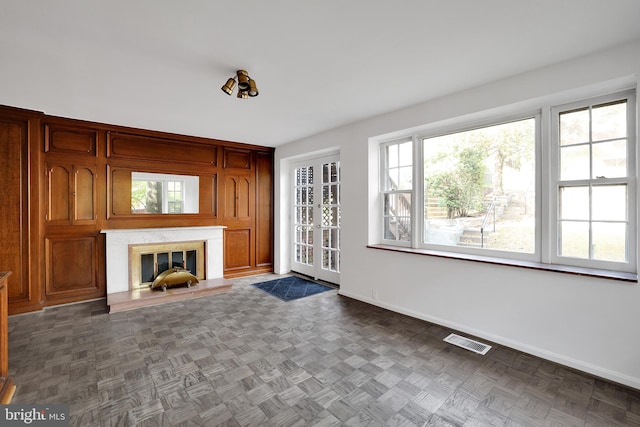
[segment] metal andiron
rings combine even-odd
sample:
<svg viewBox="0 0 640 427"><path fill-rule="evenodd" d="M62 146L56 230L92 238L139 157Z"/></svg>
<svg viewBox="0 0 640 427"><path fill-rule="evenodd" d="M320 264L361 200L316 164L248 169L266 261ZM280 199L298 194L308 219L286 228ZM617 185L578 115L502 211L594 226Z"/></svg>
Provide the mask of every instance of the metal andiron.
<svg viewBox="0 0 640 427"><path fill-rule="evenodd" d="M157 276L150 286L151 289L161 289L164 293L168 287L172 287L185 285L190 288L192 284L200 282L197 278L187 270L183 268L175 267L164 271Z"/></svg>

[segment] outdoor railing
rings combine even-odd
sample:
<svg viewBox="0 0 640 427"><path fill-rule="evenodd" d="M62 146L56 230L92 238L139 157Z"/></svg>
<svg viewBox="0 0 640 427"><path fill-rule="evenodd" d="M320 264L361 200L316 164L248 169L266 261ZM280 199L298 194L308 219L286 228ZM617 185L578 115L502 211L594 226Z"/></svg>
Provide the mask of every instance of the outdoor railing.
<svg viewBox="0 0 640 427"><path fill-rule="evenodd" d="M397 204L393 202L393 198L391 198L389 208L396 221L396 239L401 240L403 235L410 235L411 207L411 201L402 193L397 193ZM390 179L390 186L392 191L397 191L398 187L394 180Z"/></svg>
<svg viewBox="0 0 640 427"><path fill-rule="evenodd" d="M496 216L496 212L495 208L496 204L496 197L494 197L489 207L488 208L486 213L482 224L480 229L481 239L481 247L484 248L484 233L490 214L493 213L493 230L495 233Z"/></svg>

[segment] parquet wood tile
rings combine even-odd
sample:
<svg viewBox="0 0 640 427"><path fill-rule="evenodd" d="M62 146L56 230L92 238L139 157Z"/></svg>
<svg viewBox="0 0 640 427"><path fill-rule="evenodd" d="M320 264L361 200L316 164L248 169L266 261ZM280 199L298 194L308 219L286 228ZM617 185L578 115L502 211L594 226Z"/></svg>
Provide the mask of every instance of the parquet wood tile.
<svg viewBox="0 0 640 427"><path fill-rule="evenodd" d="M104 302L98 301L50 308L42 312L10 317L10 372L17 386L13 403L69 403L72 426L88 427L127 426L579 426L640 426L640 392L498 345L483 357L441 341L451 330L338 296L336 290L286 303L250 286L253 282L271 280L275 274L238 279L232 292L109 314Z"/></svg>

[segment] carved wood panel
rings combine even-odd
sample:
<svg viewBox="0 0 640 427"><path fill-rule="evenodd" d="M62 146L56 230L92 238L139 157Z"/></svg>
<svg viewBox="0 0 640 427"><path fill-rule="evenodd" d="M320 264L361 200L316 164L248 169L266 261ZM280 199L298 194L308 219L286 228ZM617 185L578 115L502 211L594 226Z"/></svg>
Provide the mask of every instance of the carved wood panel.
<svg viewBox="0 0 640 427"><path fill-rule="evenodd" d="M45 291L47 297L63 294L76 293L80 291L99 291L96 279L97 240L96 236L84 236L66 237L49 237L45 238L46 246L46 258Z"/></svg>
<svg viewBox="0 0 640 427"><path fill-rule="evenodd" d="M238 187L236 203L237 203L236 216L238 218L249 218L251 215L251 206L254 201L252 199L250 177L240 176L237 183Z"/></svg>
<svg viewBox="0 0 640 427"><path fill-rule="evenodd" d="M256 157L256 262L256 266L260 267L271 266L273 263L273 189L273 165L272 156L267 153L258 153Z"/></svg>
<svg viewBox="0 0 640 427"><path fill-rule="evenodd" d="M45 219L49 224L70 224L70 190L72 171L72 165L47 165L47 183L46 187L47 195L47 213Z"/></svg>
<svg viewBox="0 0 640 427"><path fill-rule="evenodd" d="M45 124L45 152L50 153L75 154L96 156L97 152L97 131L90 129L79 129L62 125L52 124Z"/></svg>
<svg viewBox="0 0 640 427"><path fill-rule="evenodd" d="M108 217L115 215L131 215L131 190L132 184L131 171L129 170L116 169L109 167L108 172L110 175L110 180L109 195L111 199L111 203L109 204L111 207Z"/></svg>
<svg viewBox="0 0 640 427"><path fill-rule="evenodd" d="M251 217L253 204L255 203L251 179L249 175L234 175L230 176L225 176L224 183L224 218L245 219Z"/></svg>
<svg viewBox="0 0 640 427"><path fill-rule="evenodd" d="M45 219L48 225L83 225L96 223L96 167L83 166L61 163L47 163L46 204L47 208Z"/></svg>
<svg viewBox="0 0 640 427"><path fill-rule="evenodd" d="M224 192L225 196L224 203L224 218L233 218L237 217L237 203L236 203L238 187L238 177L234 176L225 177L224 184Z"/></svg>
<svg viewBox="0 0 640 427"><path fill-rule="evenodd" d="M87 167L74 167L74 186L72 194L74 197L74 213L73 220L75 224L90 222L94 222L96 218L95 207L96 183L96 173L94 169Z"/></svg>
<svg viewBox="0 0 640 427"><path fill-rule="evenodd" d="M0 120L0 181L3 187L2 198L0 205L0 257L0 271L13 271L7 282L8 290L8 299L10 304L17 303L23 305L33 304L34 294L29 287L29 237L28 233L29 203L28 196L29 190L26 184L28 180L28 127L26 123L18 121L13 122Z"/></svg>
<svg viewBox="0 0 640 427"><path fill-rule="evenodd" d="M107 157L114 159L139 159L145 161L157 161L165 163L179 163L191 165L210 166L217 166L217 147L161 138L156 138L122 133L112 132L108 134L108 148Z"/></svg>
<svg viewBox="0 0 640 427"><path fill-rule="evenodd" d="M226 147L223 149L223 153L224 161L223 166L226 170L228 168L243 169L250 170L252 165L251 156L251 150L238 149Z"/></svg>
<svg viewBox="0 0 640 427"><path fill-rule="evenodd" d="M239 269L249 269L252 267L251 256L251 229L225 229L224 244L225 248L224 253L224 267L225 273L232 272Z"/></svg>

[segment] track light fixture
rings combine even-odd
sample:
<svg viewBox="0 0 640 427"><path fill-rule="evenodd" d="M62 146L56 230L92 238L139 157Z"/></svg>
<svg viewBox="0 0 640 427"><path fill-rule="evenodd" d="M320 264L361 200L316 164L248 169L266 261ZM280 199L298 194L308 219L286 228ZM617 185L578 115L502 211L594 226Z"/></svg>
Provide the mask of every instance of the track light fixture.
<svg viewBox="0 0 640 427"><path fill-rule="evenodd" d="M229 78L225 84L221 88L227 95L231 95L237 84L238 87L237 98L246 99L249 97L253 97L258 96L259 92L255 81L249 77L248 72L244 70L237 70L236 76Z"/></svg>

